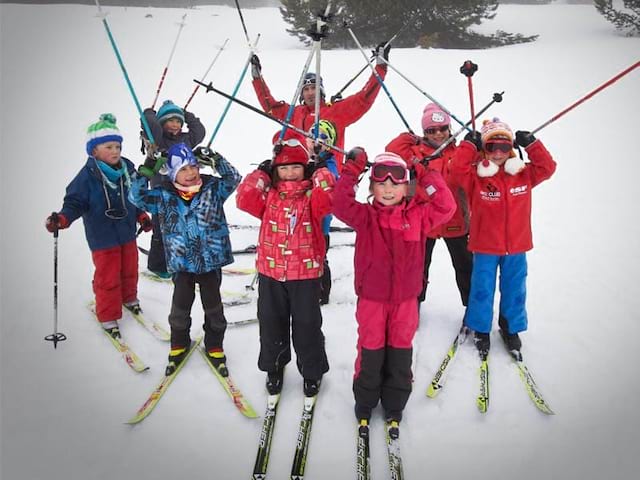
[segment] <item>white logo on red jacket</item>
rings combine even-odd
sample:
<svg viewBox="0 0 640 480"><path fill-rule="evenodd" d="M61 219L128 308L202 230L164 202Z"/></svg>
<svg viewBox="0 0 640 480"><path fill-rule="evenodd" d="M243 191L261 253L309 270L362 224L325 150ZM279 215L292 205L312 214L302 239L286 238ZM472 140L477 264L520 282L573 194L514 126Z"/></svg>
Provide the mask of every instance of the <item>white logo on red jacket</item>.
<svg viewBox="0 0 640 480"><path fill-rule="evenodd" d="M522 195L527 194L528 190L528 185L523 185L519 186L515 186L510 189L510 194L514 196Z"/></svg>

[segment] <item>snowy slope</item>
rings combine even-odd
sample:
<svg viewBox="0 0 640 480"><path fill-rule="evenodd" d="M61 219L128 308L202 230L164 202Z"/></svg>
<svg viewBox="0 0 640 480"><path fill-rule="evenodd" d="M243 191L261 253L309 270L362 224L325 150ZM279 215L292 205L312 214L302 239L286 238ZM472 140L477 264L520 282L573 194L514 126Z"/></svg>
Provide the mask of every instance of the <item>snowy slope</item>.
<svg viewBox="0 0 640 480"><path fill-rule="evenodd" d="M59 323L69 338L55 350L42 339L52 328L52 239L42 227L47 214L61 207L65 187L84 162L84 131L104 111L114 112L125 137L124 154L139 163L138 116L95 9L87 6L20 6L2 3L0 7L2 148L1 348L1 477L6 480L215 478L232 480L250 477L261 421L245 419L236 411L201 358L194 355L150 417L137 427L122 425L142 403L163 372L168 347L154 339L129 317L122 322L123 335L152 369L144 374L133 374L103 336L85 306L92 297L90 281L93 269L80 222L61 234L59 242ZM460 323L463 314L445 246L436 245L429 294L416 340L415 384L403 424L402 441L406 478L627 479L639 470L640 418L637 412L640 317L637 281L639 258L637 126L640 74L637 70L539 133L558 162L558 173L534 193L534 249L529 255L529 332L523 335L525 357L557 416L545 417L534 409L504 351L495 347L491 357L491 406L484 417L475 409L477 359L471 348L462 348L444 390L436 400L426 399L425 390ZM461 118L470 115L466 81L457 68L470 58L480 67L473 79L476 106L487 104L494 92L505 90L505 101L491 110L517 129L533 129L638 59L640 40L621 37L590 5L520 6L501 6L496 19L479 29L541 34L535 43L482 51L391 49L391 63ZM141 103L150 104L175 37L177 20L187 11L187 21L161 96L183 103L226 37L231 38L211 77L218 88L232 92L248 53L236 10L224 7L202 7L196 10L108 8L110 25ZM351 386L356 334L350 247L329 251L335 281L332 303L323 309L331 372L325 378L313 430L307 474L308 479L354 478L355 442ZM288 35L276 8L244 11L250 35L263 34L258 48L265 76L275 96L290 100L307 51ZM270 139L278 125L233 105L213 145L245 173L270 154ZM231 373L259 413L264 407L263 374L257 370L258 329L253 325L228 330L226 345ZM268 478L288 478L302 400L300 378L294 368L287 369ZM371 111L348 131L347 145L361 144L374 155L404 127L382 92ZM327 90L335 93L363 64L359 51L323 51L322 72ZM426 98L392 71L386 84L406 117L416 130ZM148 316L166 325L171 295L170 286L140 280L140 298ZM225 104L221 98L199 92L192 105L211 134ZM372 442L374 478L388 478L380 417L375 418ZM236 249L255 242L256 230L237 230L232 237ZM256 224L236 208L233 198L226 204L230 223ZM230 321L256 315L252 306L226 310ZM250 277L225 279L224 290L243 290ZM257 105L248 77L238 97ZM194 336L203 318L198 300L193 308ZM335 234L333 244L352 241L351 234ZM236 266L251 266L251 256L237 257Z"/></svg>

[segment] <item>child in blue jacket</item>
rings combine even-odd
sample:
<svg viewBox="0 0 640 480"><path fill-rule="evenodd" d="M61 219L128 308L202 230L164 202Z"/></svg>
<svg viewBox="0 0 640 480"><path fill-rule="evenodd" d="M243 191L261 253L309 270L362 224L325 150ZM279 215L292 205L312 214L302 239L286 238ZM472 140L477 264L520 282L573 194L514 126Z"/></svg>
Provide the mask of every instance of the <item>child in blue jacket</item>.
<svg viewBox="0 0 640 480"><path fill-rule="evenodd" d="M237 170L222 156L215 154L215 169L221 176L200 175L198 162L191 149L184 142L170 146L167 157L168 180L149 190L146 177L134 173L129 199L136 205L159 219L166 255L168 272L172 274L174 290L169 321L171 329L171 349L165 375L171 375L184 359L190 347L191 308L195 297L195 283L200 284L200 295L204 311L204 343L212 365L224 376L228 375L223 347L223 342L226 325L220 293L221 268L233 262L228 226L222 205L240 183L241 177Z"/></svg>
<svg viewBox="0 0 640 480"><path fill-rule="evenodd" d="M95 267L93 282L97 317L104 329L114 338L121 338L117 321L121 318L123 305L135 313L141 312L137 296L138 266L138 254L136 242L136 220L146 232L151 230L151 221L148 215L134 206L127 198L131 182L130 176L134 171L134 166L129 160L121 156L122 137L116 125L116 118L111 114L103 114L97 123L91 125L87 132L86 152L89 156L84 166L67 187L61 211L48 217L46 221L46 229L51 232L67 228L82 215L87 240Z"/></svg>

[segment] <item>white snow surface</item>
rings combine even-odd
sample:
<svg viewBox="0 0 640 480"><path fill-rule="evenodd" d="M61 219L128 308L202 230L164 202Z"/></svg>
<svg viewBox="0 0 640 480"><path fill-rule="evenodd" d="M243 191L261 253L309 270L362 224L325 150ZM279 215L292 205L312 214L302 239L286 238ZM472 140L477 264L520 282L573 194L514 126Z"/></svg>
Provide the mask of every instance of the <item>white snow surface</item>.
<svg viewBox="0 0 640 480"><path fill-rule="evenodd" d="M84 6L32 6L1 4L1 21L2 223L1 324L1 477L6 480L111 479L243 479L251 475L261 422L241 416L198 354L192 357L151 415L137 427L125 425L162 376L168 349L125 314L121 324L124 337L151 369L143 374L133 373L106 339L86 307L91 298L92 263L80 220L59 236L59 329L69 337L55 349L42 338L53 330L53 239L44 229L45 216L61 207L64 189L85 162L85 130L102 112L114 112L125 139L124 155L139 164L138 114L95 8ZM639 258L637 116L640 109L640 70L636 70L538 133L558 162L557 174L534 191L533 212L534 250L529 253L528 306L530 329L522 335L525 360L557 416L547 417L535 409L494 330L491 360L491 404L487 414L476 411L478 356L465 344L452 367L445 389L433 400L426 397L426 388L461 323L463 313L448 254L442 241L435 248L429 291L415 340L414 390L406 408L401 438L406 479L629 479L640 467L639 365L640 309L637 281ZM494 92L505 91L504 100L483 117L498 115L516 129L532 130L639 59L640 39L621 36L591 5L552 5L536 6L501 5L495 19L477 28L484 33L499 29L541 36L536 42L487 50L391 49L391 64L462 119L470 117L467 81L458 68L469 58L480 66L473 79L476 110L488 103ZM209 77L219 89L232 92L249 52L236 10L225 7L201 7L194 10L105 7L107 18L141 105L150 105L173 44L181 15L189 13L160 97L184 103L225 38L231 41ZM330 371L324 379L313 428L305 479L346 479L355 477L355 424L351 386L356 338L351 248L334 248L328 252L335 280L330 306L322 307ZM265 77L275 96L290 101L308 50L289 34L276 8L243 11L250 35L262 34L258 49ZM270 154L270 140L278 125L234 104L212 145L246 174ZM293 363L287 370L267 477L288 479L302 404L302 381ZM257 369L258 331L256 324L228 329L225 345L233 378L261 415L265 406L264 374ZM371 110L347 132L347 146L363 145L373 156L405 128L382 91ZM364 64L360 51L322 51L322 75L329 95L337 91ZM421 112L428 99L391 70L386 85L414 130L419 131ZM146 315L166 326L172 287L140 279L139 296ZM373 417L371 449L373 478L389 478L381 413ZM207 127L207 142L227 100L199 91L191 106ZM237 210L232 196L225 207L230 224L257 224L256 220ZM257 230L233 230L232 241L237 249L256 242ZM225 310L229 322L255 316L255 304ZM224 290L243 290L250 277L225 277ZM258 106L247 74L237 96ZM193 308L193 337L199 332L203 313L198 299ZM353 242L353 233L335 233L332 243ZM235 266L251 266L252 256L238 256ZM364 74L347 93L364 85ZM142 235L140 245L148 246L149 234Z"/></svg>

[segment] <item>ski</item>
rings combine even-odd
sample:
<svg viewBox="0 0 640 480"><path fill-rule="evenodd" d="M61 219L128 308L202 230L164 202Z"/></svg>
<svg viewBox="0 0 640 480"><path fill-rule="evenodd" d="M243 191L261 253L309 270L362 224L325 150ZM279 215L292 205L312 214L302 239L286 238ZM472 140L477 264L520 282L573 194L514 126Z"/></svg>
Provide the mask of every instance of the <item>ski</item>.
<svg viewBox="0 0 640 480"><path fill-rule="evenodd" d="M103 332L111 342L116 349L121 353L124 360L132 369L138 373L143 372L149 369L142 361L121 338L113 338L104 328L100 327ZM95 310L95 302L91 301L88 306L89 309L98 323L100 323L97 318Z"/></svg>
<svg viewBox="0 0 640 480"><path fill-rule="evenodd" d="M254 267L246 268L236 268L226 267L222 269L222 273L228 275L234 276L238 276L251 275L256 273L256 269Z"/></svg>
<svg viewBox="0 0 640 480"><path fill-rule="evenodd" d="M392 421L386 423L386 436L390 476L392 480L400 480L404 479L402 460L400 451L399 436L399 426L396 421Z"/></svg>
<svg viewBox="0 0 640 480"><path fill-rule="evenodd" d="M230 376L223 376L217 368L209 361L207 353L203 347L198 347L199 351L229 396L232 400L234 404L242 414L250 418L257 418L258 416L253 408L241 392L235 385Z"/></svg>
<svg viewBox="0 0 640 480"><path fill-rule="evenodd" d="M448 370L447 369L453 361L457 352L459 346L465 342L469 331L467 327L463 326L455 338L432 380L427 389L427 397L434 398L444 386Z"/></svg>
<svg viewBox="0 0 640 480"><path fill-rule="evenodd" d="M186 363L193 352L198 346L202 339L201 335L195 342L193 342L186 356L173 373L169 375L164 375L162 379L133 417L125 423L132 425L139 423L147 417L153 410L177 375Z"/></svg>
<svg viewBox="0 0 640 480"><path fill-rule="evenodd" d="M259 319L255 318L247 318L249 319L245 319L237 321L228 321L227 323L227 327L234 327L247 325L257 323Z"/></svg>
<svg viewBox="0 0 640 480"><path fill-rule="evenodd" d="M310 397L305 396L304 399L303 409L300 421L295 452L291 472L290 480L303 480L307 459L307 455L310 439L313 418L317 395Z"/></svg>
<svg viewBox="0 0 640 480"><path fill-rule="evenodd" d="M170 333L160 325L153 321L147 320L142 313L142 311L139 307L139 305L137 309L132 309L125 305L124 307L136 321L158 339L162 341L170 341Z"/></svg>
<svg viewBox="0 0 640 480"><path fill-rule="evenodd" d="M252 480L264 480L266 477L267 469L274 430L276 417L280 394L275 395L269 395L267 399L267 407L260 433L258 449L255 462L252 476Z"/></svg>
<svg viewBox="0 0 640 480"><path fill-rule="evenodd" d="M525 387L530 398L538 409L542 412L548 415L554 415L555 413L550 407L542 395L528 368L524 362L520 350L511 350L509 353L515 364L518 369L518 373Z"/></svg>
<svg viewBox="0 0 640 480"><path fill-rule="evenodd" d="M480 390L476 401L478 408L481 413L486 413L488 409L489 403L489 374L488 357L488 353L480 353L480 361L481 361L479 369Z"/></svg>
<svg viewBox="0 0 640 480"><path fill-rule="evenodd" d="M246 247L247 248L237 250L233 250L232 253L233 255L254 254L257 252L257 246L255 245L250 245Z"/></svg>
<svg viewBox="0 0 640 480"><path fill-rule="evenodd" d="M370 452L369 441L370 433L368 421L363 418L358 425L356 459L356 476L357 480L368 480L371 478L370 467Z"/></svg>

